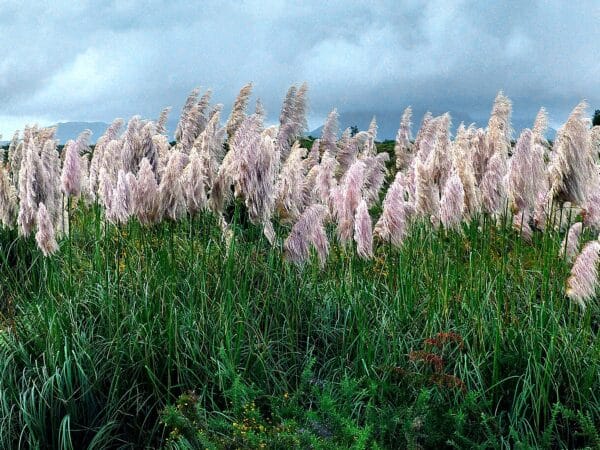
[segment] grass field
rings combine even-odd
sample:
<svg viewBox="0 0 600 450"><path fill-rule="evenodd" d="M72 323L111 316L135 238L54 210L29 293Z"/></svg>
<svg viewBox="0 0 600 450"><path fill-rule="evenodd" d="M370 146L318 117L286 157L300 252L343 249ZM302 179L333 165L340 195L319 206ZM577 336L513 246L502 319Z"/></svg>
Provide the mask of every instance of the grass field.
<svg viewBox="0 0 600 450"><path fill-rule="evenodd" d="M527 244L508 226L483 216L463 226L463 232L450 232L417 223L400 249L380 244L370 262L357 258L354 249L334 245L323 270L315 258L301 268L284 261L279 242L272 248L256 226L246 223L242 205L236 205L233 220L234 241L227 247L211 214L143 229L135 219L120 228L102 221L99 207L77 208L73 214L70 233L55 256L43 259L33 239L18 238L15 230L0 233L0 265L3 329L0 344L0 448L100 448L158 446L177 448L550 448L598 447L600 414L600 341L598 337L600 306L592 301L584 312L565 298L564 285L571 266L558 256L562 235L549 228Z"/></svg>

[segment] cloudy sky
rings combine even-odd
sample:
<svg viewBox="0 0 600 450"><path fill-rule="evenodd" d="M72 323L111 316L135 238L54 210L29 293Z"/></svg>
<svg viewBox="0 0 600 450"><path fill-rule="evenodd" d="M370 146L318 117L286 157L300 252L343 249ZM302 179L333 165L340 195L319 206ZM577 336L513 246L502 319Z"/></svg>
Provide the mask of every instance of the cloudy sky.
<svg viewBox="0 0 600 450"><path fill-rule="evenodd" d="M135 114L154 118L163 106L180 108L188 92L195 86L211 87L216 102L224 103L227 110L240 87L250 80L255 83L254 98L261 97L272 121L277 119L283 94L291 83L307 81L310 87L310 127L317 127L331 108L337 107L340 112L367 113L396 118L409 103L416 110L455 111L479 120L487 117L496 92L501 89L514 101L514 118L532 118L542 104L549 110L552 125L558 124L581 99L587 99L592 109L600 108L600 1L402 1L398 0L362 1L202 1L34 1L0 0L0 131L6 138L25 123L51 124L60 121L106 121Z"/></svg>

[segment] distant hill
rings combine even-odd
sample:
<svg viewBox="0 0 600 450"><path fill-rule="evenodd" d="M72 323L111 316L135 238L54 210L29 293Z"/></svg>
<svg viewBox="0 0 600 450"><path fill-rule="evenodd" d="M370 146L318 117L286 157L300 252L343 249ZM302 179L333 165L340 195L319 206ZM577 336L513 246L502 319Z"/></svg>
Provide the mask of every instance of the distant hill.
<svg viewBox="0 0 600 450"><path fill-rule="evenodd" d="M378 126L377 141L395 140L403 110L396 112L386 112L375 115ZM356 125L360 131L367 130L371 120L374 114L367 112L340 112L339 122L340 124L340 133L347 128ZM474 122L477 127L486 127L488 118L480 119L475 119L465 113L451 111L452 123L452 133L454 134L461 121L467 126ZM513 137L515 140L524 128L531 128L533 125L533 119L530 120L517 118L512 118L512 126L514 130ZM413 109L412 124L412 133L414 138L419 128L423 117L427 111ZM323 125L306 133L307 136L312 136L316 138L321 137ZM547 139L553 140L556 134L556 130L549 128L546 135ZM434 116L442 114L446 111L436 111L431 111Z"/></svg>
<svg viewBox="0 0 600 450"><path fill-rule="evenodd" d="M56 123L57 128L56 137L59 141L60 144L65 144L70 139L74 139L82 132L87 129L92 130L92 135L90 139L90 143L95 143L99 137L103 135L109 125L109 124L102 122L62 122L57 124Z"/></svg>

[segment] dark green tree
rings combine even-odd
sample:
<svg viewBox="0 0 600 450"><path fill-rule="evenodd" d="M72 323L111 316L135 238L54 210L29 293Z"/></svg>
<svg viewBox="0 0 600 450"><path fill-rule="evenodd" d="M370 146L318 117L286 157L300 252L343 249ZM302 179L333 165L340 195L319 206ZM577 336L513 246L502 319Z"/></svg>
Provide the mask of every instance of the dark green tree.
<svg viewBox="0 0 600 450"><path fill-rule="evenodd" d="M595 111L592 123L593 126L600 126L600 109L595 110Z"/></svg>
<svg viewBox="0 0 600 450"><path fill-rule="evenodd" d="M351 132L351 136L355 136L359 131L357 126L355 125L354 125L350 127Z"/></svg>

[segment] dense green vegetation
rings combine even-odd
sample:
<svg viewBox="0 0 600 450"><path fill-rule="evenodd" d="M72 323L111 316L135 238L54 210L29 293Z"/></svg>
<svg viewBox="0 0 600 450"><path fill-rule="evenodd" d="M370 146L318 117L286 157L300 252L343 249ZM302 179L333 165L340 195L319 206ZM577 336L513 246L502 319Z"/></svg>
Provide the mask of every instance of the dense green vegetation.
<svg viewBox="0 0 600 450"><path fill-rule="evenodd" d="M354 250L334 246L323 271L315 260L300 268L285 262L280 248L271 248L258 229L246 223L238 204L232 246L227 249L210 215L143 229L134 219L121 228L102 223L99 209L78 209L72 220L72 238L63 240L58 255L44 259L34 243L6 230L0 236L3 324L0 347L0 447L5 448L99 448L159 446L174 448L465 448L598 447L600 414L600 345L598 337L600 306L593 301L584 313L564 297L564 283L570 266L558 257L562 235L551 231L534 235L533 244L524 243L509 226L492 224L485 216L452 233L417 224L400 250L380 245L372 262L357 259Z"/></svg>

